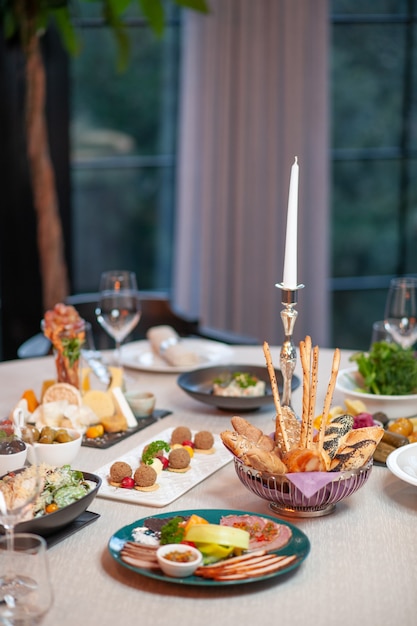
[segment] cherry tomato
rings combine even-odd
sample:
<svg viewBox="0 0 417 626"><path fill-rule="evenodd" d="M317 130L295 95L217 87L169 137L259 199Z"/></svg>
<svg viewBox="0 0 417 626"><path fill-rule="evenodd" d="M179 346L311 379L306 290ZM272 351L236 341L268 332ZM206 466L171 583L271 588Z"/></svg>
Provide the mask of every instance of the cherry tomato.
<svg viewBox="0 0 417 626"><path fill-rule="evenodd" d="M52 513L58 510L59 507L58 506L56 503L51 503L46 506L45 511L48 515L48 513Z"/></svg>
<svg viewBox="0 0 417 626"><path fill-rule="evenodd" d="M194 448L195 446L194 442L190 440L185 440L182 442L182 446L187 447L189 447Z"/></svg>
<svg viewBox="0 0 417 626"><path fill-rule="evenodd" d="M164 470L168 467L169 463L168 459L165 456L161 455L157 455L156 459L157 458L161 461Z"/></svg>
<svg viewBox="0 0 417 626"><path fill-rule="evenodd" d="M412 434L413 430L413 425L411 421L406 418L397 418L390 426L389 424L388 430L407 437Z"/></svg>
<svg viewBox="0 0 417 626"><path fill-rule="evenodd" d="M12 421L8 419L5 419L0 422L0 431L3 431L7 436L15 434L14 433L14 425Z"/></svg>
<svg viewBox="0 0 417 626"><path fill-rule="evenodd" d="M135 482L133 478L131 477L124 477L121 482L121 486L122 488L131 489L135 486Z"/></svg>
<svg viewBox="0 0 417 626"><path fill-rule="evenodd" d="M192 547L196 547L196 544L194 542L190 541L183 540L179 543L184 544Z"/></svg>

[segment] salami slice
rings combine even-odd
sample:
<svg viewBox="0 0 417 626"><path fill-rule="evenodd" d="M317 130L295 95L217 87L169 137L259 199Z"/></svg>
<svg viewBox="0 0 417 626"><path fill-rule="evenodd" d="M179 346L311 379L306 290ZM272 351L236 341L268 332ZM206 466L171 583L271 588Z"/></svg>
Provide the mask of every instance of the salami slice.
<svg viewBox="0 0 417 626"><path fill-rule="evenodd" d="M242 514L244 515L235 515L223 516L220 520L219 524L243 529L249 532L250 536L249 545L250 550L260 549L262 548L269 551L281 549L289 542L292 536L292 531L287 525L278 523L270 519L255 515Z"/></svg>

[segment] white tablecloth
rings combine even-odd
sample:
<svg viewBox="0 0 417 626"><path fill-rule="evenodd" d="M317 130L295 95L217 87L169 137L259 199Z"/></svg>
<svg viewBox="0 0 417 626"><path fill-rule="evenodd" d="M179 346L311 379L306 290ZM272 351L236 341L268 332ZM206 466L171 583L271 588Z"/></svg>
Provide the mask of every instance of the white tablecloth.
<svg viewBox="0 0 417 626"><path fill-rule="evenodd" d="M172 624L183 626L211 626L216 623L249 626L263 624L333 626L396 626L415 626L417 622L417 488L399 481L385 467L374 467L368 482L357 493L338 505L331 515L309 519L289 520L308 535L312 550L302 565L292 573L263 582L224 588L194 587L155 581L131 572L115 563L107 551L108 539L121 527L149 514L186 509L220 508L245 510L270 514L268 504L245 489L238 480L232 462L163 510L96 498L89 508L100 514L100 519L48 550L55 599L53 607L43 621L44 626L113 626L118 623L126 626ZM153 391L157 398L157 407L173 410L172 415L107 450L97 450L83 447L75 463L78 469L93 472L168 427L186 424L195 429L208 429L216 433L230 427L230 415L195 401L186 395L176 384L177 375L127 370L128 386ZM52 358L0 363L0 415L6 416L25 388L33 388L38 392L44 379L55 376ZM321 350L317 409L321 410L329 377L332 351ZM264 364L262 347L238 347L234 349L234 362ZM265 431L271 431L275 411L270 407L244 416ZM301 410L301 387L293 395L294 409ZM279 347L271 349L275 366L279 366ZM348 354L343 352L341 367L348 366ZM333 405L343 400L335 395ZM301 375L299 362L295 371Z"/></svg>

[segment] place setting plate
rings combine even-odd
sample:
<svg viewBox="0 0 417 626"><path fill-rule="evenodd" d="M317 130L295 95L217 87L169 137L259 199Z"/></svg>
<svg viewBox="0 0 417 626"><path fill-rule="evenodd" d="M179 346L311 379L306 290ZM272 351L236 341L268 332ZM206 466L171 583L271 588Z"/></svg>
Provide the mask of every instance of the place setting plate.
<svg viewBox="0 0 417 626"><path fill-rule="evenodd" d="M182 373L178 378L177 383L186 393L196 400L225 411L252 411L264 406L272 405L274 403L269 375L266 367L247 364L223 364ZM213 393L213 386L215 379L235 372L244 372L249 373L266 383L266 390L265 395L259 396L233 397L220 396ZM275 374L279 391L281 395L283 388L283 378L282 373L279 369L275 369ZM296 390L300 384L300 379L293 374L291 384L292 391Z"/></svg>
<svg viewBox="0 0 417 626"><path fill-rule="evenodd" d="M146 371L165 373L179 373L206 366L229 361L233 355L233 349L228 345L220 342L196 338L184 338L180 340L182 345L188 350L195 353L199 359L194 368L190 368L190 365L182 366L175 366L171 365L161 357L156 354L148 340L142 340L126 344L122 347L121 356L122 365L134 369Z"/></svg>
<svg viewBox="0 0 417 626"><path fill-rule="evenodd" d="M150 518L171 518L177 515L187 517L195 514L205 519L210 523L217 524L221 517L229 515L254 515L248 511L223 509L201 509L199 510L191 510L173 511L156 515L148 516L118 530L109 540L108 547L111 556L122 566L134 572L150 578L165 582L191 586L214 587L220 587L252 583L280 577L298 568L310 553L310 542L307 536L298 528L290 523L262 513L260 517L271 520L276 523L281 523L291 529L292 533L290 541L282 548L270 552L279 555L296 555L295 560L285 567L277 571L261 576L228 581L218 581L193 575L185 578L175 578L165 575L159 570L153 570L134 566L127 563L121 558L121 552L125 543L129 541L134 541L134 530L145 525L145 521Z"/></svg>
<svg viewBox="0 0 417 626"><path fill-rule="evenodd" d="M157 507L164 507L174 501L227 464L231 462L233 457L223 444L219 435L213 434L214 440L214 450L213 454L195 453L191 460L191 469L185 473L177 473L164 470L158 476L157 482L160 487L156 490L147 492L113 486L109 484L108 478L111 465L117 461L123 461L129 464L134 472L139 465L140 459L145 447L154 441L165 441L169 444L173 428L169 428L154 436L140 445L103 466L95 472L101 479L101 486L97 496L101 497L141 505ZM193 438L197 431L192 431Z"/></svg>

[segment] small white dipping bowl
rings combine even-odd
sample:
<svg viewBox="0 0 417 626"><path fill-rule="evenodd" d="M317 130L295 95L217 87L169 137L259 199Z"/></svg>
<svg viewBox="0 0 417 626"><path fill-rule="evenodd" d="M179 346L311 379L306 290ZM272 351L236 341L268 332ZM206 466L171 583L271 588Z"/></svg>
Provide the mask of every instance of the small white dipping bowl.
<svg viewBox="0 0 417 626"><path fill-rule="evenodd" d="M24 467L27 455L27 445L21 442L25 449L14 453L8 454L0 454L0 477L10 472L18 469Z"/></svg>
<svg viewBox="0 0 417 626"><path fill-rule="evenodd" d="M126 399L136 418L145 418L151 416L155 407L156 400L155 395L150 392L131 391L125 393Z"/></svg>
<svg viewBox="0 0 417 626"><path fill-rule="evenodd" d="M361 392L362 378L356 367L340 370L337 378L336 385L336 390L344 395L345 398L356 400L361 400L365 405L368 412L372 414L379 412L385 413L389 419L394 419L400 417L410 417L417 414L417 395L413 394L407 395L379 395Z"/></svg>
<svg viewBox="0 0 417 626"><path fill-rule="evenodd" d="M412 443L400 447L395 450L387 457L386 464L390 471L398 478L412 485L417 486L417 443Z"/></svg>
<svg viewBox="0 0 417 626"><path fill-rule="evenodd" d="M191 576L202 563L203 558L201 552L194 547L184 544L167 544L158 548L156 554L159 566L166 575L171 577L180 578ZM186 553L192 556L192 560L184 562L173 561L166 557L171 553Z"/></svg>
<svg viewBox="0 0 417 626"><path fill-rule="evenodd" d="M64 465L70 465L76 457L80 449L82 441L82 435L79 431L71 429L66 429L72 438L72 441L63 443L50 443L52 444L40 443L28 444L28 449L27 458L30 464L36 464L45 463L52 466L61 467Z"/></svg>

